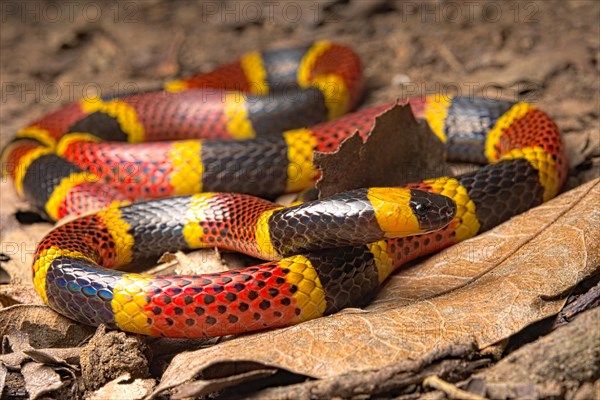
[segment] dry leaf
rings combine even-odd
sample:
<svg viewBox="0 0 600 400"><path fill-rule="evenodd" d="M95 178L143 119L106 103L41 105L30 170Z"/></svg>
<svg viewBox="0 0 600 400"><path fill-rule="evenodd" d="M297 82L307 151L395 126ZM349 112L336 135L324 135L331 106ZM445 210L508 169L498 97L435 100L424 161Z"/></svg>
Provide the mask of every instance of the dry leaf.
<svg viewBox="0 0 600 400"><path fill-rule="evenodd" d="M72 348L67 348L63 349L59 348L53 349L35 349L23 351L23 352L34 361L48 365L53 365L57 366L59 365L70 368L76 368L76 365L79 365L81 348L77 347Z"/></svg>
<svg viewBox="0 0 600 400"><path fill-rule="evenodd" d="M356 133L342 143L334 153L314 153L314 164L322 174L316 185L320 192L320 197L326 197L341 192L364 187L382 187L399 185L404 183L415 182L428 178L447 175L450 171L445 161L445 147L435 136L425 121L417 122L409 104L405 105L395 105L376 118L371 132ZM363 144L362 136L367 137Z"/></svg>
<svg viewBox="0 0 600 400"><path fill-rule="evenodd" d="M479 348L484 348L504 339L531 323L556 313L561 309L570 290L580 281L598 272L600 261L600 211L597 206L600 199L600 180L596 180L567 193L484 234L450 248L394 276L378 297L376 304L364 310L349 310L287 328L238 337L208 348L176 356L165 373L156 393L193 379L209 367L215 368L242 361L252 361L317 378L334 376L352 371L378 368L405 359L418 358L420 354L460 343L474 343Z"/></svg>
<svg viewBox="0 0 600 400"><path fill-rule="evenodd" d="M261 378L270 377L279 371L276 369L267 369L263 368L218 379L197 381L179 386L172 395L171 399L179 399L202 396L219 391L224 388L242 384L246 382Z"/></svg>
<svg viewBox="0 0 600 400"><path fill-rule="evenodd" d="M518 398L519 391L529 387L542 398L549 398L548 394L542 395L547 389L547 383L554 383L558 386L576 388L583 382L588 382L596 380L600 374L600 308L596 308L585 313L576 318L573 322L556 330L532 343L523 346L503 359L497 364L473 376L470 380L468 387L476 385L483 389L479 394L494 398Z"/></svg>
<svg viewBox="0 0 600 400"><path fill-rule="evenodd" d="M214 249L203 249L186 254L181 251L173 253L166 253L162 255L158 261L159 265L147 272L153 274L162 274L193 275L214 273L230 269L222 259L218 250Z"/></svg>
<svg viewBox="0 0 600 400"><path fill-rule="evenodd" d="M76 368L75 365L79 365L79 355L81 348L77 347L45 349L34 349L29 343L29 335L24 332L16 330L12 330L9 334L3 337L2 346L5 353L8 346L12 352L0 355L0 360L7 366L15 369L19 368L24 361L35 361L41 364L60 366L71 368Z"/></svg>
<svg viewBox="0 0 600 400"><path fill-rule="evenodd" d="M0 285L0 308L7 307L19 304L43 304L43 300L39 297L33 288L31 282L28 284L12 284Z"/></svg>
<svg viewBox="0 0 600 400"><path fill-rule="evenodd" d="M101 388L90 394L89 397L85 396L89 400L110 400L118 398L134 400L146 398L151 392L155 385L155 381L152 379L136 379L131 382L131 376L127 373L125 373L105 385Z"/></svg>
<svg viewBox="0 0 600 400"><path fill-rule="evenodd" d="M76 346L93 334L94 328L82 325L71 320L53 311L48 306L34 305L14 305L0 310L0 337L7 335L11 330L16 329L27 333L32 346L36 348L59 347L72 347Z"/></svg>
<svg viewBox="0 0 600 400"><path fill-rule="evenodd" d="M3 363L0 363L0 394L4 392L4 390L6 382L6 378L8 374L8 370L4 365Z"/></svg>
<svg viewBox="0 0 600 400"><path fill-rule="evenodd" d="M30 399L35 399L46 393L49 393L62 387L63 385L59 374L49 367L35 362L28 362L22 367L21 372L24 378L26 389L30 396Z"/></svg>
<svg viewBox="0 0 600 400"><path fill-rule="evenodd" d="M79 363L79 357L81 348L77 347L72 348L67 348L33 349L0 355L0 361L4 364L12 368L17 368L25 361L36 361L36 362L48 365L62 365L71 368L75 368Z"/></svg>

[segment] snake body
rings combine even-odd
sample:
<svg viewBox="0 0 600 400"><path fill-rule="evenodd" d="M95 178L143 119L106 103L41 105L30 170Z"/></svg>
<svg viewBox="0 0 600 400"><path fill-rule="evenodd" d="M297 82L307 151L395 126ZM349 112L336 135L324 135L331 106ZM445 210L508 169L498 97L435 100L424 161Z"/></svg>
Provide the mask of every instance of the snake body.
<svg viewBox="0 0 600 400"><path fill-rule="evenodd" d="M362 89L361 61L349 48L325 41L306 46L245 55L241 60L211 72L168 83L164 90L108 99L89 99L67 106L40 119L20 131L3 153L5 171L13 178L17 191L53 220L97 208L103 211L83 215L53 229L38 245L32 268L36 291L52 309L89 325L105 325L136 333L174 337L209 337L290 325L328 314L346 307L364 305L373 297L381 283L400 265L473 236L557 195L566 177L566 161L558 128L544 112L528 104L478 98L428 96L409 100L415 116L426 120L453 160L489 163L478 170L458 177L441 177L396 188L371 188L342 193L331 198L285 208L262 199L311 187L318 173L312 163L313 151L330 152L357 130L365 137L374 121L390 105L375 106L342 116L358 104ZM158 276L120 272L117 268L166 251L216 246L273 261L241 270L194 276Z"/></svg>

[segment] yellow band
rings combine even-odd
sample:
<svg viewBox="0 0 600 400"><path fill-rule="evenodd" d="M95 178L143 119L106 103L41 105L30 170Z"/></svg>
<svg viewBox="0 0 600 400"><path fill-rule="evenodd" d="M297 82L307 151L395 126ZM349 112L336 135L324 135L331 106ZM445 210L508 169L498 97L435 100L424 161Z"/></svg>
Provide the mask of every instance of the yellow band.
<svg viewBox="0 0 600 400"><path fill-rule="evenodd" d="M134 238L129 232L131 226L121 218L122 213L120 209L121 203L119 202L114 202L113 204L96 214L101 217L115 244L116 260L116 267L127 265L132 261L133 255L132 251L134 243Z"/></svg>
<svg viewBox="0 0 600 400"><path fill-rule="evenodd" d="M101 98L93 98L81 101L80 105L83 110L88 113L98 112L102 112L116 119L121 129L127 136L130 143L139 143L144 141L144 129L138 119L136 110L128 104L120 100L112 100L104 103Z"/></svg>
<svg viewBox="0 0 600 400"><path fill-rule="evenodd" d="M151 275L135 274L124 274L113 286L113 297L111 304L115 321L120 329L131 332L148 335L152 333L147 314L145 312L145 307L147 304L147 295L144 290L150 283L153 278Z"/></svg>
<svg viewBox="0 0 600 400"><path fill-rule="evenodd" d="M286 282L296 286L298 290L293 294L297 306L302 311L298 317L298 322L314 319L322 316L326 308L326 297L321 283L316 271L309 260L305 256L297 256L289 257L281 260L279 264L282 268L291 270L286 276Z"/></svg>
<svg viewBox="0 0 600 400"><path fill-rule="evenodd" d="M248 112L246 106L246 101L244 95L239 92L228 92L225 96L224 111L227 118L227 122L226 124L228 132L236 139L240 140L249 139L256 137L256 134L248 117Z"/></svg>
<svg viewBox="0 0 600 400"><path fill-rule="evenodd" d="M207 244L203 239L203 228L200 222L207 220L205 212L211 209L210 199L216 194L212 193L202 193L192 196L191 203L186 212L183 231L183 235L189 248L194 249L203 248L207 246Z"/></svg>
<svg viewBox="0 0 600 400"><path fill-rule="evenodd" d="M273 212L284 207L279 207L265 212L261 214L256 223L255 234L255 238L257 249L261 255L261 258L268 260L277 260L281 258L281 256L273 246L270 235L269 220Z"/></svg>
<svg viewBox="0 0 600 400"><path fill-rule="evenodd" d="M32 138L37 140L46 146L53 148L56 144L56 140L52 137L50 135L49 131L45 129L39 127L33 126L29 126L18 131L16 135L17 138Z"/></svg>
<svg viewBox="0 0 600 400"><path fill-rule="evenodd" d="M476 207L474 202L470 198L465 187L461 185L456 178L443 177L424 181L424 183L429 185L434 193L442 194L454 200L457 207L455 219L461 222L456 226L456 238L457 242L467 239L476 235L480 228L480 224L476 216Z"/></svg>
<svg viewBox="0 0 600 400"><path fill-rule="evenodd" d="M369 188L367 196L374 209L375 215L380 228L384 233L386 238L392 238L399 237L421 233L422 231L418 220L409 204L411 197L411 190L400 188Z"/></svg>
<svg viewBox="0 0 600 400"><path fill-rule="evenodd" d="M430 127L437 137L444 143L446 143L447 139L444 128L445 128L445 122L451 103L451 97L438 94L436 95L427 96L425 107L425 117Z"/></svg>
<svg viewBox="0 0 600 400"><path fill-rule="evenodd" d="M202 180L204 169L202 161L202 142L198 140L191 140L187 141L179 141L173 143L169 152L169 158L172 162L173 166L173 171L170 177L170 183L173 188L173 195L185 195L199 193L203 190Z"/></svg>
<svg viewBox="0 0 600 400"><path fill-rule="evenodd" d="M393 271L393 261L390 257L387 251L387 240L382 240L367 245L367 246L373 255L378 274L379 283L382 283Z"/></svg>
<svg viewBox="0 0 600 400"><path fill-rule="evenodd" d="M519 119L526 115L529 111L534 109L534 107L526 103L517 103L511 107L509 111L502 115L496 122L494 127L487 134L485 146L485 154L488 161L491 162L498 161L497 150L496 148L504 131L518 119Z"/></svg>
<svg viewBox="0 0 600 400"><path fill-rule="evenodd" d="M316 146L316 139L310 130L304 129L286 131L283 136L287 144L288 167L287 171L286 190L288 193L300 191L312 187L314 183L316 174L316 170L313 165L313 153Z"/></svg>
<svg viewBox="0 0 600 400"><path fill-rule="evenodd" d="M252 52L245 55L241 58L240 62L248 83L249 92L257 95L264 96L268 94L269 90L267 79L267 73L264 67L262 57L259 52Z"/></svg>
<svg viewBox="0 0 600 400"><path fill-rule="evenodd" d="M63 177L58 185L54 189L47 202L46 201L45 209L49 217L50 217L55 221L59 221L59 209L69 191L76 186L85 182L94 182L99 179L96 175L86 172L80 172L78 173L73 173L67 177Z"/></svg>
<svg viewBox="0 0 600 400"><path fill-rule="evenodd" d="M83 133L78 132L74 133L69 133L62 137L58 143L56 149L56 153L61 156L64 155L70 145L77 142L93 142L97 143L103 141L99 137L89 133Z"/></svg>

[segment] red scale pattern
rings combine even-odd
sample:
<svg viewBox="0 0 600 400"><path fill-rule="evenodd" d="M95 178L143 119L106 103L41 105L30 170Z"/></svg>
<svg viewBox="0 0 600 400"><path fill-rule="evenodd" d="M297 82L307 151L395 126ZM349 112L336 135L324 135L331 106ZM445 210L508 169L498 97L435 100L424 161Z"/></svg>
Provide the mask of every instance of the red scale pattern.
<svg viewBox="0 0 600 400"><path fill-rule="evenodd" d="M24 168L20 164L21 158L34 149L43 147L39 143L35 141L25 140L20 140L18 146L6 153L6 158L2 160L2 175L9 174L14 182L18 168Z"/></svg>
<svg viewBox="0 0 600 400"><path fill-rule="evenodd" d="M559 177L559 182L563 183L566 176L568 167L561 138L558 127L556 125L545 112L537 109L532 109L521 118L513 122L509 127L504 130L496 147L497 156L507 153L516 148L531 147L538 146L543 148L545 152L552 155L552 157L557 164L557 169Z"/></svg>
<svg viewBox="0 0 600 400"><path fill-rule="evenodd" d="M390 104L372 107L355 113L348 114L336 120L316 125L311 130L316 140L317 144L315 150L322 152L332 152L336 150L340 143L352 135L357 129L363 139L370 133L373 124L374 118L390 108Z"/></svg>
<svg viewBox="0 0 600 400"><path fill-rule="evenodd" d="M360 110L360 111L348 114L336 120L316 125L311 129L314 135L317 139L316 151L325 152L331 152L336 150L340 143L352 135L357 129L364 140L371 131L375 118L391 108L393 104L383 104ZM424 114L424 107L426 100L422 98L410 98L410 104L413 112L416 118L422 118Z"/></svg>
<svg viewBox="0 0 600 400"><path fill-rule="evenodd" d="M38 246L34 260L37 260L42 251L53 246L60 248L63 251L76 251L81 253L106 268L110 268L116 265L116 246L107 228L104 224L101 217L97 215L92 215L79 218L71 222L55 228L47 235L46 235Z"/></svg>
<svg viewBox="0 0 600 400"><path fill-rule="evenodd" d="M350 109L354 109L358 103L362 92L363 82L362 65L360 60L353 51L346 47L336 44L332 44L325 52L321 54L314 64L308 79L310 80L319 75L335 74L341 76L346 85L348 91L351 97L349 107Z"/></svg>
<svg viewBox="0 0 600 400"><path fill-rule="evenodd" d="M206 203L200 207L204 215L200 222L203 242L225 249L237 251L256 257L264 256L257 247L255 231L259 217L265 212L278 207L276 204L259 198L236 194L221 193L206 199Z"/></svg>
<svg viewBox="0 0 600 400"><path fill-rule="evenodd" d="M108 206L112 203L116 201L123 203L130 200L122 194L122 192L109 185L98 185L93 181L80 183L69 189L66 195L63 199L59 207L58 214L59 219L69 215L75 216L87 211L98 210Z"/></svg>
<svg viewBox="0 0 600 400"><path fill-rule="evenodd" d="M170 183L170 177L174 169L173 164L169 157L169 151L172 145L167 143L136 144L81 142L83 141L71 143L64 152L63 157L100 178L103 182L122 192L128 199L132 200L165 197L173 193L173 188Z"/></svg>
<svg viewBox="0 0 600 400"><path fill-rule="evenodd" d="M456 234L456 229L460 222L456 218L445 228L438 231L426 234L387 240L387 252L390 257L395 268L425 255L432 254L457 243L455 238Z"/></svg>
<svg viewBox="0 0 600 400"><path fill-rule="evenodd" d="M250 89L245 74L239 61L228 64L224 65L208 73L201 73L193 75L183 80L185 83L188 89L201 88L220 88L226 90L230 90L247 92Z"/></svg>
<svg viewBox="0 0 600 400"><path fill-rule="evenodd" d="M150 142L154 141L201 138L210 140L223 139L231 139L231 135L227 130L227 119L224 113L225 91L216 89L199 89L175 93L159 92L124 98L123 101L132 107L136 112L138 121L144 127L144 140Z"/></svg>
<svg viewBox="0 0 600 400"><path fill-rule="evenodd" d="M293 294L298 289L286 282L285 277L289 271L281 268L272 262L242 270L210 275L181 277L177 276L165 276L155 278L145 290L149 303L145 306L144 311L155 334L170 337L210 337L289 325L291 321L296 320L301 311L297 306Z"/></svg>
<svg viewBox="0 0 600 400"><path fill-rule="evenodd" d="M84 117L87 113L83 111L78 102L75 102L65 106L60 109L33 122L30 126L47 130L52 138L57 140L64 135L73 124Z"/></svg>

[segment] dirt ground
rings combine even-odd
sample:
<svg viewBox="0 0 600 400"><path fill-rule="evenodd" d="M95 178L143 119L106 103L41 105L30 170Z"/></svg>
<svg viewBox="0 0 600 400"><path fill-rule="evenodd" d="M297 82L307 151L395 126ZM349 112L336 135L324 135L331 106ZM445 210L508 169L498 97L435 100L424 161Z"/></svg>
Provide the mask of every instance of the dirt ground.
<svg viewBox="0 0 600 400"><path fill-rule="evenodd" d="M66 1L5 1L1 3L0 54L1 99L0 126L0 145L4 146L20 127L64 104L97 94L108 96L159 87L166 80L212 69L249 51L327 39L352 46L363 60L366 86L363 106L423 94L452 93L530 102L549 113L563 133L569 161L569 175L565 191L600 177L600 67L598 58L600 49L600 2L583 0L502 2L498 1L301 1L295 0L234 2L204 1ZM20 226L14 218L14 211L27 209L27 204L16 199L10 184L3 178L1 195L2 253L12 252L4 238ZM536 389L537 398L584 398L593 391L599 396L598 371L570 387ZM417 388L425 388L422 378L413 382L414 397L435 398L454 397L448 389L432 383L426 395ZM22 248L34 245L48 225L41 229L26 231ZM24 396L22 378L12 372L12 397ZM67 398L85 392L70 387L52 395ZM27 273L16 277L11 274L7 280L26 282ZM162 366L149 366L153 377L160 376ZM504 390L494 398L509 398L515 393ZM264 396L292 396L273 392ZM215 393L227 385L213 387ZM278 382L296 382L279 378ZM333 396L334 392L316 392Z"/></svg>

